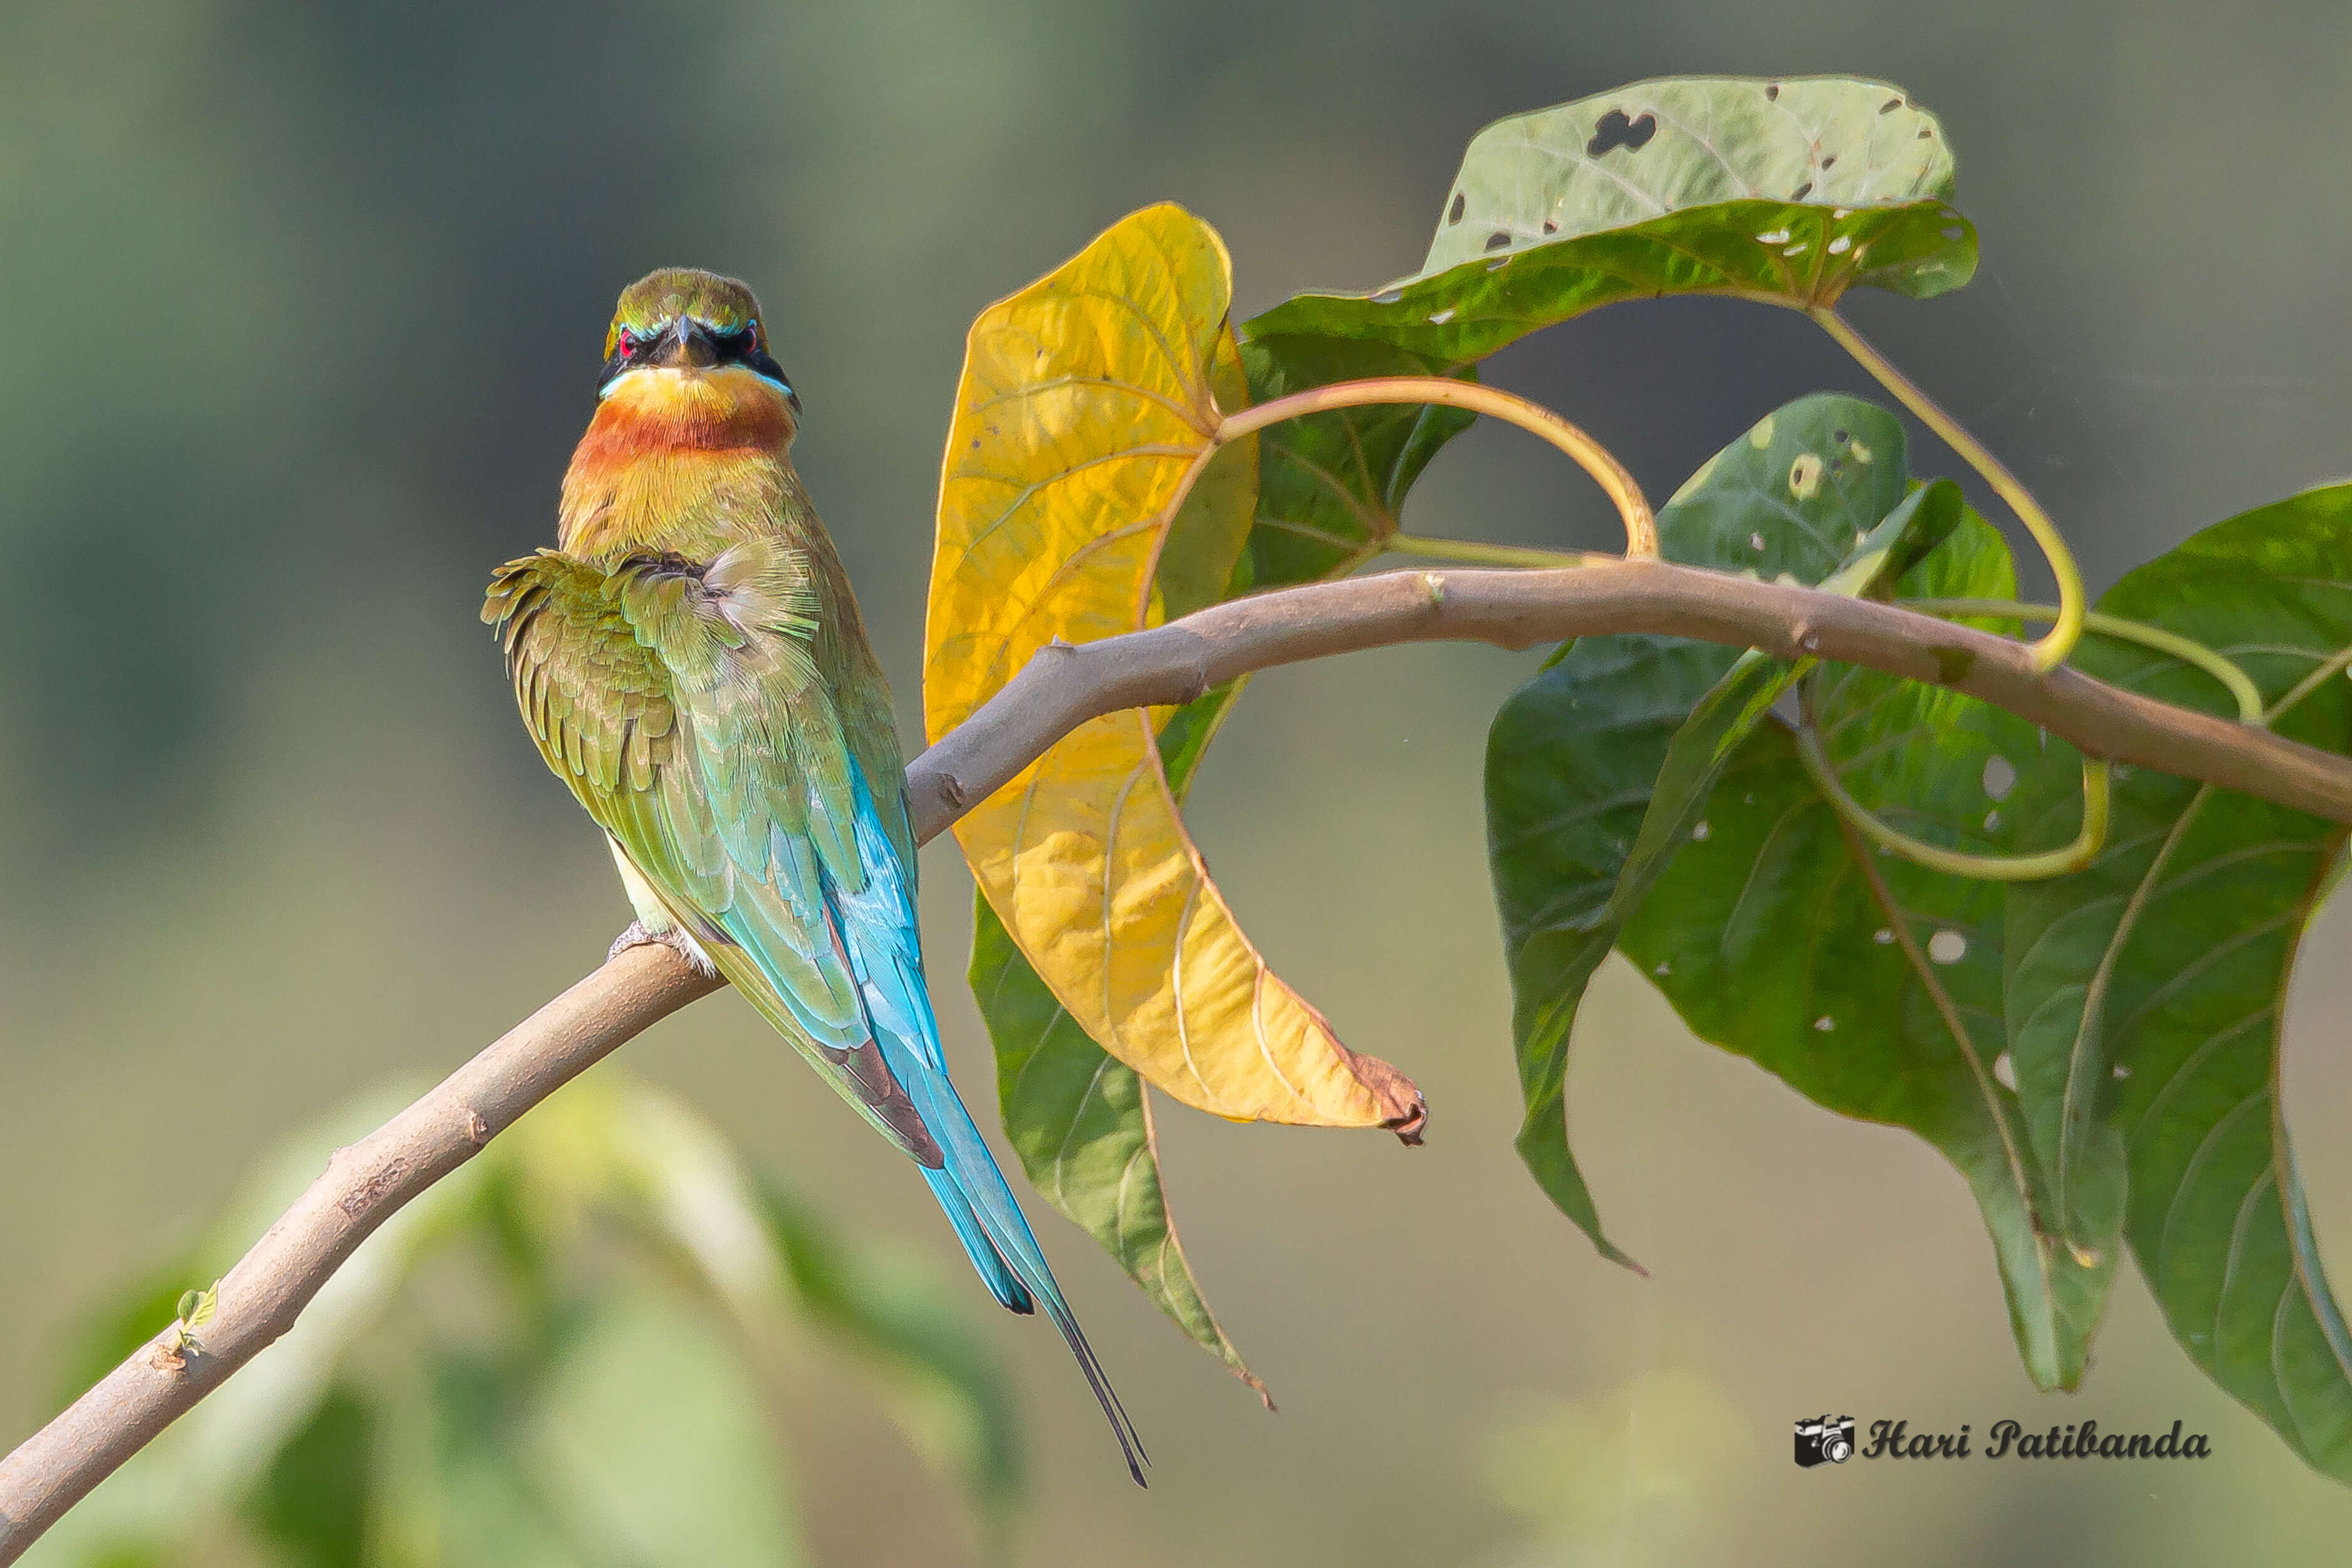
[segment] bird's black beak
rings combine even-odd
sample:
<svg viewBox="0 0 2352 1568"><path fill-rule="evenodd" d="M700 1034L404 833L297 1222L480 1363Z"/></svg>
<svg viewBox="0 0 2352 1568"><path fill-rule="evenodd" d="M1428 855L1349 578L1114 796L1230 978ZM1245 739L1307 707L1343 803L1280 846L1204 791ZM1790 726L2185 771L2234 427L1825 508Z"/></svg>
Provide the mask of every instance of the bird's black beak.
<svg viewBox="0 0 2352 1568"><path fill-rule="evenodd" d="M699 369L710 367L717 360L717 345L710 331L704 324L689 316L681 316L675 321L652 357L652 363L662 366Z"/></svg>

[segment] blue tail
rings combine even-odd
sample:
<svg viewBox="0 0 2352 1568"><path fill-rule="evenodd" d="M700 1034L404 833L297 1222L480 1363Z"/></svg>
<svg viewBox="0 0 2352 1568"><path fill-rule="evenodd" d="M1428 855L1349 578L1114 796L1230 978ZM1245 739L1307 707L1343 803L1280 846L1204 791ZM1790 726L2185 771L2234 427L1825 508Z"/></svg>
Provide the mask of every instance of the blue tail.
<svg viewBox="0 0 2352 1568"><path fill-rule="evenodd" d="M909 878L883 828L862 772L854 776L856 844L868 885L853 894L826 882L825 890L864 997L869 1025L887 1067L908 1092L943 1156L943 1166L922 1173L980 1276L999 1302L1016 1313L1032 1313L1040 1303L1071 1348L1118 1437L1133 1479L1141 1486L1148 1458L1127 1414L1080 1329L1016 1200L947 1073L924 977Z"/></svg>
<svg viewBox="0 0 2352 1568"><path fill-rule="evenodd" d="M987 1230L965 1195L964 1184L950 1170L924 1168L923 1174L975 1268L997 1300L1009 1310L1024 1315L1034 1312L1035 1300L991 1241Z"/></svg>

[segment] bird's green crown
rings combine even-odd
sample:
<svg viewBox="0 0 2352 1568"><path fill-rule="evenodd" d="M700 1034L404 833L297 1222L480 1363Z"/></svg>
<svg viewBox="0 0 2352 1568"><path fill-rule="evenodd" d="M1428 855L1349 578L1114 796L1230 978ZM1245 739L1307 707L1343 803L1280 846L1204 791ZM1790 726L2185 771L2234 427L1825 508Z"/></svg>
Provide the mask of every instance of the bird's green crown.
<svg viewBox="0 0 2352 1568"><path fill-rule="evenodd" d="M750 328L756 348L766 348L759 304L749 286L738 280L695 268L669 268L655 270L623 291L605 342L605 358L611 358L618 349L625 331L640 339L655 338L682 317L697 321L717 334L731 334Z"/></svg>

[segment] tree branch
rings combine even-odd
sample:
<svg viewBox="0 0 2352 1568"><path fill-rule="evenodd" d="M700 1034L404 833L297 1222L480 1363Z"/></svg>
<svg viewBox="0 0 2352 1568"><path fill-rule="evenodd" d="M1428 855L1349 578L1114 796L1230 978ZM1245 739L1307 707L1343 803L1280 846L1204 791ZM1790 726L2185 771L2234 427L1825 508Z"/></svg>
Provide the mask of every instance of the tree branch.
<svg viewBox="0 0 2352 1568"><path fill-rule="evenodd" d="M2166 705L2063 668L2037 674L2026 645L1886 605L1664 563L1596 557L1583 566L1552 571L1411 571L1295 588L1222 604L1159 628L1042 652L1006 687L907 770L918 837L928 842L1087 719L1131 707L1181 703L1242 673L1349 651L1412 641L1476 640L1513 648L1583 635L1648 631L1852 663L1958 689L2013 712L2097 755L2219 784L2342 822L2352 822L2352 761L2284 740L2261 728ZM69 1507L287 1329L335 1269L392 1213L465 1162L542 1099L659 1019L717 988L664 947L630 948L552 1001L367 1138L336 1152L323 1173L220 1282L216 1312L201 1331L202 1350L182 1356L169 1327L0 1463L0 1568L14 1561Z"/></svg>
<svg viewBox="0 0 2352 1568"><path fill-rule="evenodd" d="M2033 669L2029 645L1877 602L1660 562L1595 556L1578 567L1542 571L1410 571L1290 588L1220 604L1158 628L1039 651L1016 678L908 769L919 838L933 837L1024 770L1052 741L1091 718L1130 707L1183 704L1213 686L1256 669L1415 640L1475 640L1511 648L1587 635L1626 632L1669 634L1768 652L1788 660L1809 655L1951 688L2017 714L2095 756L2210 783L2343 822L2352 822L2352 760L2288 741L2260 728L2162 703L2063 668L2043 674Z"/></svg>

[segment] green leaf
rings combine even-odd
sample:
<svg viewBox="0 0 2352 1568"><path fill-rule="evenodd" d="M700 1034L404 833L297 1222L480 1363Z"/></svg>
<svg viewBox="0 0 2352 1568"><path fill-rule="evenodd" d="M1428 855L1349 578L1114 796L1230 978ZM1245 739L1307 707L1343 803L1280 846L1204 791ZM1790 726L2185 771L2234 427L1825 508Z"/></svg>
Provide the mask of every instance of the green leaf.
<svg viewBox="0 0 2352 1568"><path fill-rule="evenodd" d="M708 1317L669 1293L628 1291L593 1303L557 1322L547 1341L513 1346L503 1355L438 1352L386 1458L384 1520L389 1558L460 1568L574 1568L580 1564L628 1563L648 1568L779 1568L803 1560L770 1420L734 1352Z"/></svg>
<svg viewBox="0 0 2352 1568"><path fill-rule="evenodd" d="M2079 1382L2115 1262L2111 1255L2086 1268L2034 1225L2045 1194L2016 1097L2000 1082L2002 889L1997 884L1947 876L1877 852L1845 826L1807 778L1785 726L1753 732L1718 782L1707 808L1706 837L1686 847L1624 930L1620 944L1700 1037L1751 1059L1826 1109L1911 1129L1945 1154L1968 1178L1992 1239L2022 1361L2039 1387L2072 1387ZM1819 708L1824 749L1849 792L1916 837L1977 853L2007 853L2019 845L1999 798L2040 750L2031 724L1945 689L1843 667L1823 667ZM1907 596L2014 597L2010 557L1996 531L1971 514L1953 538L1905 577L1897 591Z"/></svg>
<svg viewBox="0 0 2352 1568"><path fill-rule="evenodd" d="M1140 1077L1102 1051L1062 1008L1017 951L984 899L976 897L971 982L995 1046L1003 1124L1031 1183L1055 1208L1096 1238L1162 1312L1265 1398L1266 1392L1212 1313L1193 1276L1166 1205L1149 1100Z"/></svg>
<svg viewBox="0 0 2352 1568"><path fill-rule="evenodd" d="M2086 1221L2097 1222L2096 1198L2126 1187L2122 1228L2176 1338L2221 1385L2272 1425L2316 1469L2352 1481L2352 1340L2320 1264L2280 1108L2278 1058L2286 985L2305 926L2340 862L2344 828L2282 807L2140 769L2117 779L2108 849L2082 875L2014 889L2009 899L2007 1009L2020 1090L2041 1147L2072 1154ZM2238 660L2273 706L2316 675L2316 683L2274 725L2283 733L2339 753L2352 744L2352 686L2326 662L2352 645L2352 485L2311 490L2219 524L2126 577L2100 601L2103 609L2187 635ZM2166 700L2235 714L2213 681L2165 655L2088 639L2073 661L2092 675ZM2072 749L2057 743L2023 767L2016 801L2021 826L2065 815L2077 763Z"/></svg>
<svg viewBox="0 0 2352 1568"><path fill-rule="evenodd" d="M1175 711L1160 730L1157 738L1164 771L1180 803L1187 797L1198 763L1245 685L1245 676L1210 689Z"/></svg>
<svg viewBox="0 0 2352 1568"><path fill-rule="evenodd" d="M380 1415L373 1400L346 1384L339 1384L276 1454L246 1509L248 1515L289 1563L306 1568L359 1568L365 1563Z"/></svg>
<svg viewBox="0 0 2352 1568"><path fill-rule="evenodd" d="M1568 1144L1564 1076L1573 1020L1586 987L1641 888L1620 902L1616 894L1686 718L1738 658L1732 650L1674 638L1632 635L1583 638L1507 700L1490 731L1486 775L1490 861L1513 982L1514 1031L1526 1115L1517 1147L1540 1186L1610 1258L1631 1262L1608 1241ZM1775 412L1703 466L1659 514L1662 552L1686 563L1818 583L1832 574L1871 529L1906 500L1903 430L1892 415L1857 399L1819 394ZM1733 725L1754 721L1745 696L1723 702L1721 736L1686 741L1681 774L1644 850L1641 879L1655 875L1670 850L1664 827L1703 799L1713 752Z"/></svg>
<svg viewBox="0 0 2352 1568"><path fill-rule="evenodd" d="M660 1089L610 1067L574 1080L496 1142L474 1163L484 1203L465 1217L495 1239L511 1285L556 1307L562 1270L554 1266L598 1225L610 1226L655 1254L675 1257L746 1321L771 1319L788 1309L783 1268L765 1225L756 1180L725 1136L697 1110Z"/></svg>
<svg viewBox="0 0 2352 1568"><path fill-rule="evenodd" d="M1858 283L1925 299L1965 285L1976 267L1974 227L1949 205L1953 163L1937 120L1887 83L1843 79L1689 79L1650 81L1494 123L1475 137L1447 196L1423 268L1371 295L1301 294L1250 323L1252 333L1379 340L1449 366L1472 363L1528 332L1618 300L1669 294L1727 294L1796 307L1829 304Z"/></svg>
<svg viewBox="0 0 2352 1568"><path fill-rule="evenodd" d="M1228 446L1214 454L1188 493L1161 545L1152 575L1163 617L1172 619L1221 601L1225 596L1252 531L1258 474L1257 437ZM1250 396L1240 364L1220 356L1211 364L1212 394L1220 407L1237 407Z"/></svg>
<svg viewBox="0 0 2352 1568"><path fill-rule="evenodd" d="M1405 494L1439 449L1476 418L1466 411L1428 405L1396 405L1340 409L1287 420L1258 435L1258 499L1241 587L1262 588L1340 576L1379 553L1385 541L1398 531ZM1445 374L1447 366L1383 343L1259 333L1260 319L1245 325L1242 356L1253 404L1339 381Z"/></svg>
<svg viewBox="0 0 2352 1568"><path fill-rule="evenodd" d="M1730 656L1711 646L1649 637L1588 637L1507 700L1490 729L1485 774L1489 854L1514 994L1513 1032L1525 1113L1516 1147L1547 1195L1612 1262L1639 1267L1606 1238L1595 1205L1570 1150L1565 1120L1565 1078L1571 1029L1587 984L1617 939L1607 910L1672 737L1693 705L1726 670Z"/></svg>
<svg viewBox="0 0 2352 1568"><path fill-rule="evenodd" d="M1003 1545L1027 1497L1027 1474L1011 1372L994 1344L925 1261L893 1262L848 1247L804 1204L772 1180L761 1185L762 1214L799 1300L813 1319L884 1373L894 1391L897 1417L934 1468L957 1478L971 1497L991 1547Z"/></svg>
<svg viewBox="0 0 2352 1568"><path fill-rule="evenodd" d="M1816 660L1786 664L1751 648L1739 655L1725 676L1701 699L1674 736L1654 784L1638 837L1612 892L1601 923L1622 923L1637 908L1674 853L1694 835L1717 777L1748 736ZM1951 533L1966 510L1961 490L1953 481L1940 479L1916 489L1858 544L1839 569L1818 584L1823 591L1875 597Z"/></svg>
<svg viewBox="0 0 2352 1568"><path fill-rule="evenodd" d="M665 1294L622 1295L598 1303L538 1386L519 1436L541 1488L575 1538L598 1548L589 1560L692 1568L777 1564L799 1560L798 1532L780 1481L784 1461L755 1389L744 1376L740 1358L706 1315Z"/></svg>
<svg viewBox="0 0 2352 1568"><path fill-rule="evenodd" d="M688 1106L654 1087L607 1068L571 1084L482 1155L484 1193L496 1200L493 1229L509 1257L558 1258L588 1229L592 1216L622 1223L638 1241L682 1259L749 1327L771 1330L798 1310L883 1374L888 1409L929 1463L964 1489L987 1531L1000 1535L1024 1500L1022 1453L1008 1372L953 1288L926 1267L899 1267L865 1248L846 1246L780 1184L753 1174L718 1129ZM542 1269L534 1266L515 1279L527 1294Z"/></svg>

